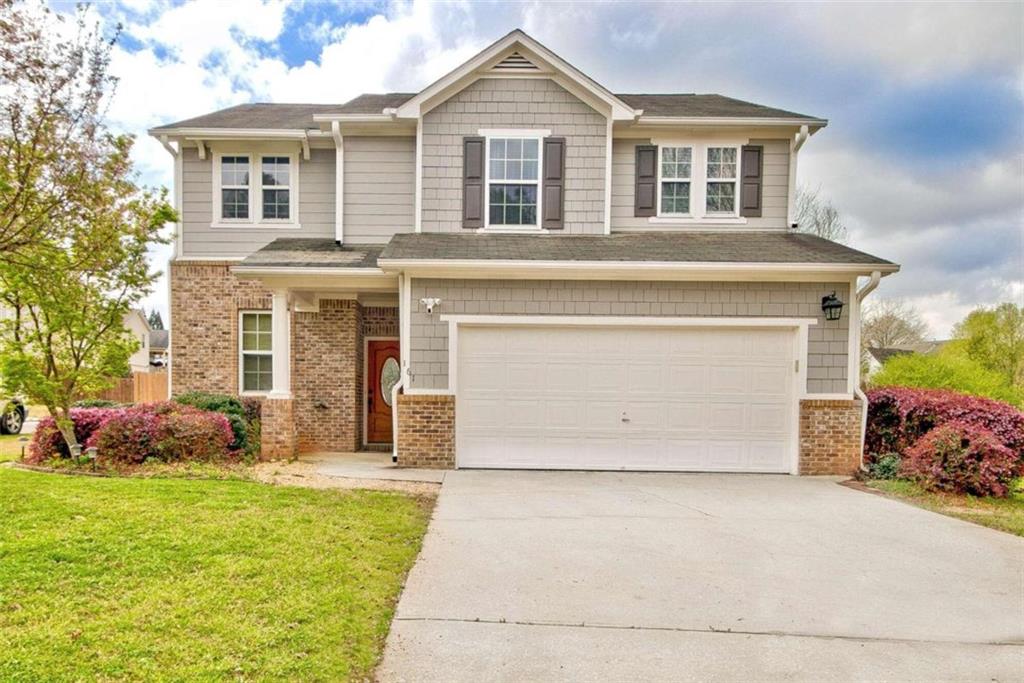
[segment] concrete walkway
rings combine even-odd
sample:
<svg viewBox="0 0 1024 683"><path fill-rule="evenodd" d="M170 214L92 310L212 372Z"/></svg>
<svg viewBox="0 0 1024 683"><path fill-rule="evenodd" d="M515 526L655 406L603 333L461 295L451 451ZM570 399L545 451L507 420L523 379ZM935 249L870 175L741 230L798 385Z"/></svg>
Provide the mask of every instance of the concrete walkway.
<svg viewBox="0 0 1024 683"><path fill-rule="evenodd" d="M1024 680L1024 540L841 486L831 479L780 476L456 471L447 474L424 547L401 598L378 673L383 681L714 680L899 680Z"/></svg>
<svg viewBox="0 0 1024 683"><path fill-rule="evenodd" d="M324 453L302 455L299 461L312 464L317 473L327 476L347 478L439 483L444 481L447 470L439 470L404 468L399 468L392 463L391 452Z"/></svg>

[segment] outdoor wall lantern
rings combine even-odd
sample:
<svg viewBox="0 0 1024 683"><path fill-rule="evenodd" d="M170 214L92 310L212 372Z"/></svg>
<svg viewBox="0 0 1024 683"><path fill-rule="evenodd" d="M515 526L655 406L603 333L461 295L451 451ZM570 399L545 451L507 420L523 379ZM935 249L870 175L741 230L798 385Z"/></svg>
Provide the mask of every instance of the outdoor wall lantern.
<svg viewBox="0 0 1024 683"><path fill-rule="evenodd" d="M822 298L822 308L826 320L834 321L839 319L844 305L842 301L837 298L835 290L831 294Z"/></svg>

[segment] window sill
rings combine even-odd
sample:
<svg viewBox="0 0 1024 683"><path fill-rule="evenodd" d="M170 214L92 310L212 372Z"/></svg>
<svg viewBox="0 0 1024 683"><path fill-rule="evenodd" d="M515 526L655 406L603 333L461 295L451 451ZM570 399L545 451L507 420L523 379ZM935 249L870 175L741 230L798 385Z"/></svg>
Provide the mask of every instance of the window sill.
<svg viewBox="0 0 1024 683"><path fill-rule="evenodd" d="M693 225L697 224L710 225L746 225L748 222L747 218L734 216L720 216L711 215L703 217L687 216L656 216L647 218L650 224L673 225Z"/></svg>
<svg viewBox="0 0 1024 683"><path fill-rule="evenodd" d="M544 232L544 229L540 226L488 226L480 229L476 232L487 233L509 233L513 234L530 233L537 233Z"/></svg>
<svg viewBox="0 0 1024 683"><path fill-rule="evenodd" d="M257 229L261 230L270 229L301 230L301 224L293 222L231 222L215 221L210 224L211 229Z"/></svg>

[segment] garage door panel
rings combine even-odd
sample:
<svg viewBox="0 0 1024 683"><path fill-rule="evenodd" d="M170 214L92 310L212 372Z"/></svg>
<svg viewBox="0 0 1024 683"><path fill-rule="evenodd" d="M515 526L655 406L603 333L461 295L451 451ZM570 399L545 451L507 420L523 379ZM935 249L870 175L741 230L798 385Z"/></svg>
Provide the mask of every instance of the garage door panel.
<svg viewBox="0 0 1024 683"><path fill-rule="evenodd" d="M586 327L464 327L459 328L456 395L457 465L463 467L788 472L793 450L794 334L792 330Z"/></svg>

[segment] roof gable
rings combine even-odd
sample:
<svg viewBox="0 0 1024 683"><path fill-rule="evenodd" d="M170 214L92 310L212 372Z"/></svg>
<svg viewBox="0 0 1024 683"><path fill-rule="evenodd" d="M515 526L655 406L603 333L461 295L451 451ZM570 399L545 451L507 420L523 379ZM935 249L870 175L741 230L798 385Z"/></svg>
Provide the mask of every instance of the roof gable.
<svg viewBox="0 0 1024 683"><path fill-rule="evenodd" d="M547 75L574 94L590 104L597 102L609 111L613 120L631 120L635 118L636 111L604 87L519 29L516 29L491 45L466 62L425 88L415 96L397 107L396 115L401 118L417 118L433 107L487 74L529 73L539 75Z"/></svg>

